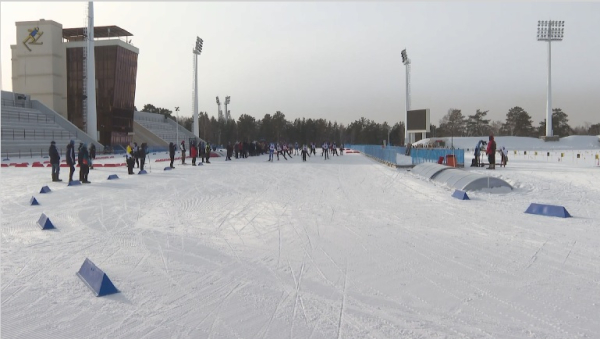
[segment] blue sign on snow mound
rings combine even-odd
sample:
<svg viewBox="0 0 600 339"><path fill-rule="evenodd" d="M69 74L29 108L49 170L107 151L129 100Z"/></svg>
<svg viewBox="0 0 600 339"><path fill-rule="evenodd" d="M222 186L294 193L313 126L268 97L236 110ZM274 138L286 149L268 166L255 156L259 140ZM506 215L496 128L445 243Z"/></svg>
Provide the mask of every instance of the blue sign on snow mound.
<svg viewBox="0 0 600 339"><path fill-rule="evenodd" d="M459 190L455 190L453 194L452 193L452 197L462 200L470 200L470 199L465 191Z"/></svg>
<svg viewBox="0 0 600 339"><path fill-rule="evenodd" d="M70 181L68 184L68 186L76 186L81 185L81 182L78 180L72 180L74 181Z"/></svg>
<svg viewBox="0 0 600 339"><path fill-rule="evenodd" d="M43 186L40 191L40 193L47 193L51 192L51 189L47 186Z"/></svg>
<svg viewBox="0 0 600 339"><path fill-rule="evenodd" d="M43 213L42 213L37 223L38 225L42 230L52 229L56 228L54 226L48 217Z"/></svg>
<svg viewBox="0 0 600 339"><path fill-rule="evenodd" d="M171 170L173 169L170 167L166 167L165 166L164 171Z"/></svg>
<svg viewBox="0 0 600 339"><path fill-rule="evenodd" d="M30 205L39 205L39 203L36 198L32 196L30 200Z"/></svg>
<svg viewBox="0 0 600 339"><path fill-rule="evenodd" d="M119 292L107 275L90 260L87 257L80 269L77 273L77 275L92 291L98 297L115 293Z"/></svg>
<svg viewBox="0 0 600 339"><path fill-rule="evenodd" d="M112 175L109 175L107 179L110 180L112 180L119 179L118 175L114 174L110 174Z"/></svg>
<svg viewBox="0 0 600 339"><path fill-rule="evenodd" d="M541 215L558 217L565 218L571 217L571 216L565 207L561 206L553 205L541 204L531 203L525 213Z"/></svg>
<svg viewBox="0 0 600 339"><path fill-rule="evenodd" d="M140 174L147 174L147 171L145 170L141 170L137 173Z"/></svg>

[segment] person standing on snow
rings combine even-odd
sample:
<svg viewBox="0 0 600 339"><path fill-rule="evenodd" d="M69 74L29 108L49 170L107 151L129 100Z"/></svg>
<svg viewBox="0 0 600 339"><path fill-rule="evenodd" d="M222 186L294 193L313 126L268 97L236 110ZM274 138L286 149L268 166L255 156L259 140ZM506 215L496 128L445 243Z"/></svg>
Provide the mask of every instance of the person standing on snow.
<svg viewBox="0 0 600 339"><path fill-rule="evenodd" d="M192 142L190 146L190 154L192 158L192 166L196 166L197 148L196 143L194 142Z"/></svg>
<svg viewBox="0 0 600 339"><path fill-rule="evenodd" d="M309 152L310 153L306 144L304 144L302 148L302 157L303 161L306 161L306 157L308 154L309 158L310 156Z"/></svg>
<svg viewBox="0 0 600 339"><path fill-rule="evenodd" d="M59 179L60 165L60 156L58 151L55 145L55 141L51 141L51 144L49 148L49 153L50 161L52 168L52 181L55 182L60 182L63 181Z"/></svg>
<svg viewBox="0 0 600 339"><path fill-rule="evenodd" d="M84 142L82 146L79 151L78 157L78 161L80 168L80 170L79 175L81 183L90 183L90 181L88 181L89 167L90 160L89 157L87 146Z"/></svg>
<svg viewBox="0 0 600 339"><path fill-rule="evenodd" d="M67 148L66 161L70 168L69 179L70 183L73 179L73 175L75 171L75 159L74 144L74 140L70 140L69 145L68 143Z"/></svg>
<svg viewBox="0 0 600 339"><path fill-rule="evenodd" d="M206 145L205 153L206 161L207 164L210 164L210 162L209 160L211 156L211 146L209 142L207 142Z"/></svg>
<svg viewBox="0 0 600 339"><path fill-rule="evenodd" d="M182 140L180 146L180 150L182 155L181 156L182 161L182 165L185 165L185 161L186 151L185 142L186 141Z"/></svg>
<svg viewBox="0 0 600 339"><path fill-rule="evenodd" d="M488 147L487 145L486 153L488 156L489 163L489 167L486 169L495 169L495 162L496 144L494 140L494 136L490 134L489 138Z"/></svg>
<svg viewBox="0 0 600 339"><path fill-rule="evenodd" d="M176 147L174 143L172 142L170 142L169 147L170 164L170 168L175 168L173 165L175 154Z"/></svg>
<svg viewBox="0 0 600 339"><path fill-rule="evenodd" d="M501 166L506 167L506 165L508 157L507 158L508 152L504 146L502 146L501 151Z"/></svg>
<svg viewBox="0 0 600 339"><path fill-rule="evenodd" d="M140 167L140 171L144 170L144 166L146 158L147 152L147 145L146 143L142 143L140 147L138 153L139 151Z"/></svg>

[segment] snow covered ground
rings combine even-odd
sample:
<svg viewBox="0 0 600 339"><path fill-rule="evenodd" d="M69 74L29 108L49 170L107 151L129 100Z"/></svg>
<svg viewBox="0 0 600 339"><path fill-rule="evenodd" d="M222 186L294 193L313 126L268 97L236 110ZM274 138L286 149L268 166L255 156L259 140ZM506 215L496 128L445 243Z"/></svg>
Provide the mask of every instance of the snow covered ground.
<svg viewBox="0 0 600 339"><path fill-rule="evenodd" d="M202 167L176 165L174 170L162 171L168 163L152 161L149 175L127 175L124 167L92 169L89 177L93 184L73 187L50 181L50 168L2 168L1 311L1 338L506 338L595 338L600 331L600 166L574 166L565 162L541 163L525 158L511 158L508 167L493 171L466 167L468 171L501 177L516 188L510 193L469 192L470 202L451 198L452 189L415 176L409 170L387 167L361 154L348 154L325 161L318 155L303 163L299 157L268 163L265 156L229 161L217 157ZM75 274L87 257L106 272L121 293L97 298ZM566 219L523 214L532 202L562 205L575 217ZM58 229L43 232L35 225L42 211L47 214ZM53 192L39 195L41 186L48 185ZM37 197L41 206L29 206L31 196ZM108 174L119 174L120 180L106 180ZM103 163L123 162L117 158L97 161ZM61 178L66 179L69 169L61 167Z"/></svg>

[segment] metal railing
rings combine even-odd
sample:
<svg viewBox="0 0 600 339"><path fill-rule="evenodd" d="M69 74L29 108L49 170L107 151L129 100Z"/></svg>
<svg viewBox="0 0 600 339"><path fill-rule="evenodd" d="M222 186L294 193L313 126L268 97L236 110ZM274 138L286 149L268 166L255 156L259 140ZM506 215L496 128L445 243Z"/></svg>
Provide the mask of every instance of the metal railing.
<svg viewBox="0 0 600 339"><path fill-rule="evenodd" d="M29 100L18 100L18 101L11 99L1 99L1 105L4 106L20 107L27 108L32 108L31 101Z"/></svg>
<svg viewBox="0 0 600 339"><path fill-rule="evenodd" d="M410 151L412 162L414 165L426 162L438 162L441 158L446 159L448 155L453 155L456 160L456 164L460 166L464 166L464 149L450 149L428 148L412 148Z"/></svg>
<svg viewBox="0 0 600 339"><path fill-rule="evenodd" d="M73 136L68 132L59 130L37 129L28 129L6 128L1 128L1 140L43 140L64 139L68 139L72 137L76 137L78 136Z"/></svg>
<svg viewBox="0 0 600 339"><path fill-rule="evenodd" d="M34 123L55 123L54 117L50 117L45 115L36 113L20 112L2 112L2 121L12 121Z"/></svg>

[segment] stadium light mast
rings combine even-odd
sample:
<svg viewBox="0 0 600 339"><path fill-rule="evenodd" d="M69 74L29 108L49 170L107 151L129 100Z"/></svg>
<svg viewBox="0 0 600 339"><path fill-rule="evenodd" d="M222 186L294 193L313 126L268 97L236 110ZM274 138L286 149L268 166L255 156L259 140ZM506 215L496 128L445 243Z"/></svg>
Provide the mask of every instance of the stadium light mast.
<svg viewBox="0 0 600 339"><path fill-rule="evenodd" d="M218 96L216 98L216 102L218 106L218 119L219 121L223 119L221 108L221 103Z"/></svg>
<svg viewBox="0 0 600 339"><path fill-rule="evenodd" d="M179 129L179 118L178 114L179 110L179 107L175 107L176 115L176 143L175 141L176 149L180 148L178 147L179 143L179 137L178 133Z"/></svg>
<svg viewBox="0 0 600 339"><path fill-rule="evenodd" d="M405 146L407 146L410 140L407 130L407 113L410 109L410 72L410 66L411 62L407 55L406 48L401 53L403 63L406 67L406 106L404 120L405 124Z"/></svg>
<svg viewBox="0 0 600 339"><path fill-rule="evenodd" d="M551 41L562 41L564 34L564 21L555 21L551 20L549 21L538 21L537 36L538 41L548 41L548 67L547 90L547 104L546 133L546 137L553 137L552 122L552 114L551 81Z"/></svg>
<svg viewBox="0 0 600 339"><path fill-rule="evenodd" d="M230 96L226 96L224 104L225 110L225 118L226 120L230 120L231 118L229 112L227 108L227 106L230 102Z"/></svg>
<svg viewBox="0 0 600 339"><path fill-rule="evenodd" d="M201 53L203 44L203 40L197 36L195 48L193 49L194 59L194 91L193 98L194 102L193 113L193 132L196 138L199 138L198 110L198 57Z"/></svg>
<svg viewBox="0 0 600 339"><path fill-rule="evenodd" d="M96 98L96 88L95 65L94 40L94 18L93 3L91 0L88 4L87 50L86 70L86 77L87 97L86 101L87 117L86 132L94 141L98 141L97 121Z"/></svg>

